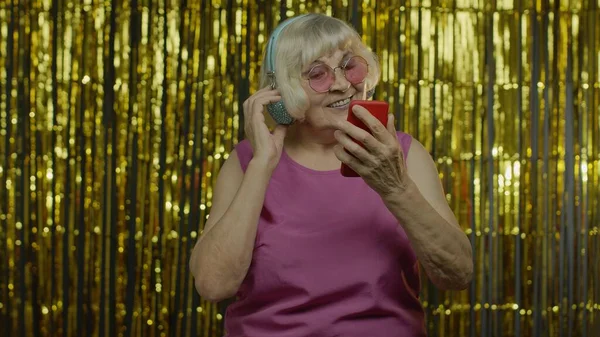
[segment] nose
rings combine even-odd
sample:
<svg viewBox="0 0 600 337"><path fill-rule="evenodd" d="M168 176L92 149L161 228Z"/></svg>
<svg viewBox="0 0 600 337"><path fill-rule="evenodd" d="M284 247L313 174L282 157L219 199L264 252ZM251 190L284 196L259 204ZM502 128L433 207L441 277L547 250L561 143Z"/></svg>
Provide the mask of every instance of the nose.
<svg viewBox="0 0 600 337"><path fill-rule="evenodd" d="M346 78L344 74L344 70L340 67L339 66L333 69L333 71L334 81L329 91L331 92L334 91L339 91L344 92L348 90L350 88L351 84Z"/></svg>

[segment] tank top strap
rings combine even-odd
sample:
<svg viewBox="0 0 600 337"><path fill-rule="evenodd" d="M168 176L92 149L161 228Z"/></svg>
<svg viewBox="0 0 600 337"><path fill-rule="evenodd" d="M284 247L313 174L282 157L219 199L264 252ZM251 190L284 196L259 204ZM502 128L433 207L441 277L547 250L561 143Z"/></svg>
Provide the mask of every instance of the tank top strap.
<svg viewBox="0 0 600 337"><path fill-rule="evenodd" d="M402 149L405 162L407 161L407 159L411 144L413 139L411 135L400 131L397 131L397 137Z"/></svg>

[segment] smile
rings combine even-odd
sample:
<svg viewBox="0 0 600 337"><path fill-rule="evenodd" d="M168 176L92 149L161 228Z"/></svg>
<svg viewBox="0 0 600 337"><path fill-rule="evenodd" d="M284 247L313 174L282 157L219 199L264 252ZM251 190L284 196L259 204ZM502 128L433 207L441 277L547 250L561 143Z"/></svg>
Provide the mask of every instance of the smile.
<svg viewBox="0 0 600 337"><path fill-rule="evenodd" d="M345 99L337 101L327 106L327 107L334 108L344 108L348 106L351 100L351 98L350 97Z"/></svg>

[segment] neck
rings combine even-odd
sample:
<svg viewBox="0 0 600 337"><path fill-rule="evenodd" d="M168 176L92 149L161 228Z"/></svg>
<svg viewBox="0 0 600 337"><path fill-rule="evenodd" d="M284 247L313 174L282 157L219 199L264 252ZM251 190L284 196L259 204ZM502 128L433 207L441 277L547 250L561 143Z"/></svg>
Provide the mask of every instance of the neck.
<svg viewBox="0 0 600 337"><path fill-rule="evenodd" d="M333 147L338 143L333 134L335 129L325 129L317 130L303 123L299 123L290 127L286 136L285 143L285 150L288 156L298 163L306 167L316 170L325 171L339 169L340 163L333 151Z"/></svg>
<svg viewBox="0 0 600 337"><path fill-rule="evenodd" d="M334 136L335 129L331 128L325 129L316 129L307 123L298 123L289 127L286 139L286 147L293 150L309 151L314 154L320 154L331 153L334 146L338 143Z"/></svg>

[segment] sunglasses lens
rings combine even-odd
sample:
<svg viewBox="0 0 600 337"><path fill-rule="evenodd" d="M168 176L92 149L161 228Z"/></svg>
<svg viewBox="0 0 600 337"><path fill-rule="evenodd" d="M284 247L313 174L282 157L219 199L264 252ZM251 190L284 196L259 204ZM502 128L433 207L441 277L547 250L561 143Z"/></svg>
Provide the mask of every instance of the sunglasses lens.
<svg viewBox="0 0 600 337"><path fill-rule="evenodd" d="M332 68L326 65L322 64L316 66L311 69L308 75L309 83L312 89L318 92L327 92L335 82L335 74ZM361 83L364 80L368 73L368 65L365 59L359 56L354 56L347 61L344 67L344 76L353 85Z"/></svg>
<svg viewBox="0 0 600 337"><path fill-rule="evenodd" d="M348 81L353 84L357 84L363 81L367 75L368 71L368 67L367 62L363 58L358 56L354 56L346 62L345 71L345 76Z"/></svg>
<svg viewBox="0 0 600 337"><path fill-rule="evenodd" d="M331 86L335 80L334 76L331 70L328 66L323 65L319 65L312 68L308 75L309 83L312 89L318 92L323 92L328 91Z"/></svg>

